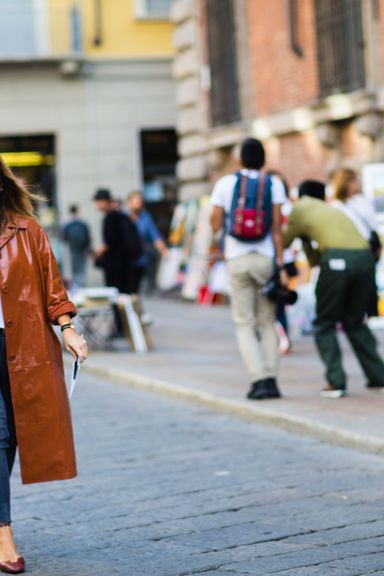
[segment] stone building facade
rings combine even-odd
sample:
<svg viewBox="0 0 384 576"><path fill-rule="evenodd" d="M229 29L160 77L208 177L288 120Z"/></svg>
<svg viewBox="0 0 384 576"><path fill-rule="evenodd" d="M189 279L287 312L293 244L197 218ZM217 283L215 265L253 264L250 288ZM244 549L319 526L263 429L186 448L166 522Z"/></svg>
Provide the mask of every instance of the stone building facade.
<svg viewBox="0 0 384 576"><path fill-rule="evenodd" d="M367 162L384 161L383 115L384 111L384 0L270 0L266 3L262 0L174 0L172 17L176 27L174 38L176 51L174 70L177 86L178 124L180 161L178 169L181 197L188 198L208 192L214 178L233 167L233 150L244 137L252 135L264 141L268 155L268 167L283 171L292 187L308 177L327 179L336 168L344 164L358 169Z"/></svg>

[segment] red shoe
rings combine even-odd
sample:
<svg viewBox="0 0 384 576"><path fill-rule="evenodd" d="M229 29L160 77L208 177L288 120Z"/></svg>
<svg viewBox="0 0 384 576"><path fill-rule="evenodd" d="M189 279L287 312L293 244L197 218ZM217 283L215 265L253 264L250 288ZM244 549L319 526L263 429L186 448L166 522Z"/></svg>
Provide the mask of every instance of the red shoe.
<svg viewBox="0 0 384 576"><path fill-rule="evenodd" d="M0 571L4 573L13 574L17 574L24 573L25 571L25 563L24 559L21 557L14 562L0 562Z"/></svg>

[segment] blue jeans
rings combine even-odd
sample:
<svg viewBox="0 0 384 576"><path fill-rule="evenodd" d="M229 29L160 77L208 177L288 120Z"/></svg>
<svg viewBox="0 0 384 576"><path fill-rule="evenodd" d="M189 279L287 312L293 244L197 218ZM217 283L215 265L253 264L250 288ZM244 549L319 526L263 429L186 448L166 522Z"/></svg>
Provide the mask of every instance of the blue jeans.
<svg viewBox="0 0 384 576"><path fill-rule="evenodd" d="M11 523L10 504L10 478L15 458L17 445L16 434L12 403L7 365L6 348L4 330L0 330L0 523Z"/></svg>
<svg viewBox="0 0 384 576"><path fill-rule="evenodd" d="M278 323L279 322L283 328L287 336L289 337L289 327L288 322L285 305L281 303L278 303L277 306L276 315Z"/></svg>
<svg viewBox="0 0 384 576"><path fill-rule="evenodd" d="M87 258L88 254L87 251L70 251L71 259L71 265L72 279L73 283L76 288L84 288L86 284L86 276Z"/></svg>

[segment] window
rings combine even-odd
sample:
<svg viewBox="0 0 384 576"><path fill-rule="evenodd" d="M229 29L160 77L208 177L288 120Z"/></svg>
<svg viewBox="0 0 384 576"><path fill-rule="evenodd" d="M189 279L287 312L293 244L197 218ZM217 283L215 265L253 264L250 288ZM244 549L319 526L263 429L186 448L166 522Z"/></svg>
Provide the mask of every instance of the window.
<svg viewBox="0 0 384 576"><path fill-rule="evenodd" d="M0 53L1 57L18 56L31 55L35 53L33 6L32 0L20 3L11 2L8 0L0 0Z"/></svg>
<svg viewBox="0 0 384 576"><path fill-rule="evenodd" d="M317 36L318 64L320 91L322 97L337 92L350 92L364 86L365 82L363 29L362 20L362 4L360 0L315 0Z"/></svg>
<svg viewBox="0 0 384 576"><path fill-rule="evenodd" d="M239 96L239 90L237 72L236 44L233 0L206 0L208 52L211 80L211 105L212 125L217 126L230 123L239 120L240 115Z"/></svg>
<svg viewBox="0 0 384 576"><path fill-rule="evenodd" d="M155 19L168 19L172 0L136 0L136 15L138 18Z"/></svg>
<svg viewBox="0 0 384 576"><path fill-rule="evenodd" d="M0 58L42 56L47 54L49 49L48 32L48 13L47 0L24 0L21 2L17 2L9 0L0 0Z"/></svg>

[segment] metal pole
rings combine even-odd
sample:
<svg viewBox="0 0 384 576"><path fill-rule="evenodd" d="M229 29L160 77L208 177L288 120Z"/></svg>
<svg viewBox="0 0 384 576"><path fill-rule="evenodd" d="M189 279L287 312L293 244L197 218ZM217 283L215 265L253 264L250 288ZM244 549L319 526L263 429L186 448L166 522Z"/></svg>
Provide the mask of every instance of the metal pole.
<svg viewBox="0 0 384 576"><path fill-rule="evenodd" d="M101 45L103 41L102 34L102 11L101 0L94 0L94 13L95 15L94 20L95 32L93 42L95 46L99 46Z"/></svg>
<svg viewBox="0 0 384 576"><path fill-rule="evenodd" d="M304 57L304 52L302 48L299 43L297 36L298 31L297 28L297 0L289 0L289 16L290 38L290 42L292 51L299 57Z"/></svg>

